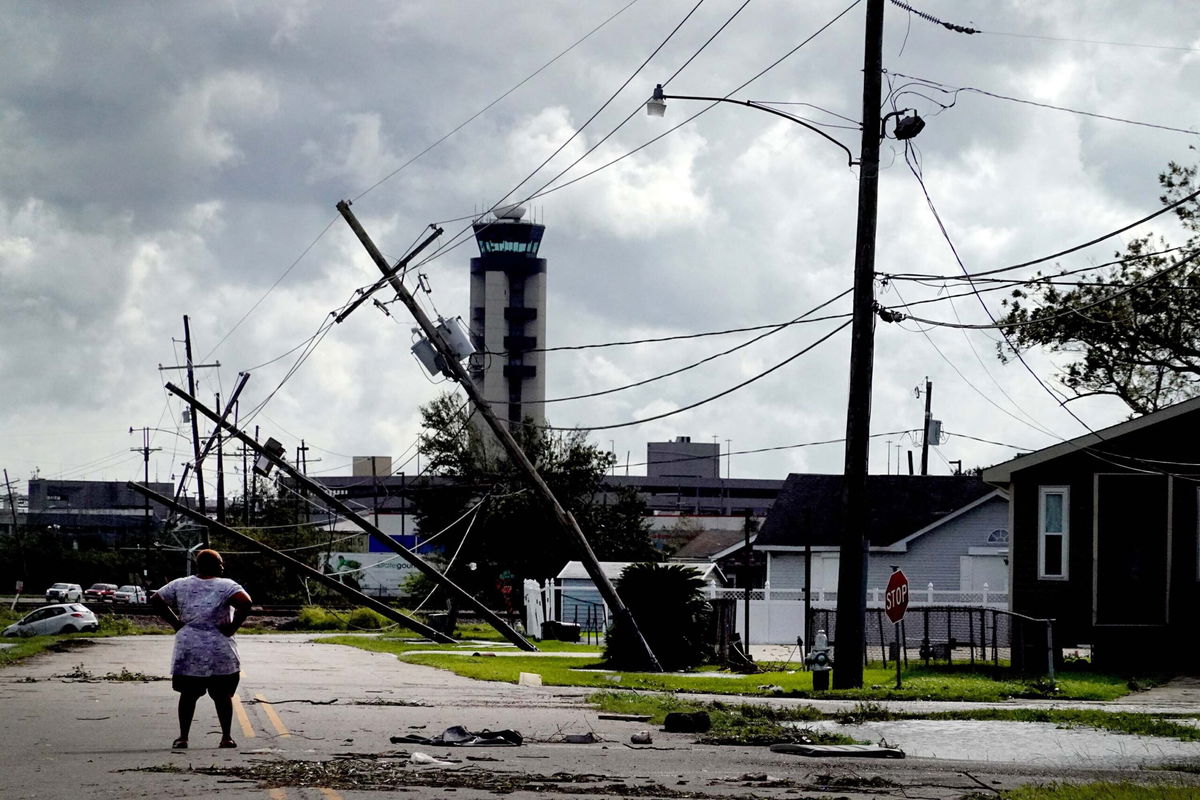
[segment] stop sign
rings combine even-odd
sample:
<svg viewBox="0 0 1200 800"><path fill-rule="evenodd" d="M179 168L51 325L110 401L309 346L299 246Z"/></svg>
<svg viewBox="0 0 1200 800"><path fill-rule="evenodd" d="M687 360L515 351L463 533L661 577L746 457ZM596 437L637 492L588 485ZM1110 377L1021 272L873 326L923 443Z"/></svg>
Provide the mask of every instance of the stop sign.
<svg viewBox="0 0 1200 800"><path fill-rule="evenodd" d="M902 571L898 569L891 574L885 591L884 604L885 613L891 622L898 624L903 618L907 609L909 600L909 591L908 580Z"/></svg>

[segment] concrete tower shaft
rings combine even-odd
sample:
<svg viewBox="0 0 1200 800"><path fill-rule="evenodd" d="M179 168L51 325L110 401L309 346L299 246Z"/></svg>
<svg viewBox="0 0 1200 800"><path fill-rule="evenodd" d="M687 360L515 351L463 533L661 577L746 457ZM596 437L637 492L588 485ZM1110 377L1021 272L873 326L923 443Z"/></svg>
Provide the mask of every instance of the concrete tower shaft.
<svg viewBox="0 0 1200 800"><path fill-rule="evenodd" d="M481 256L470 260L471 336L477 352L471 359L469 369L473 381L501 419L506 419L512 430L528 417L536 424L544 424L545 377L543 352L533 352L545 346L546 260L537 256L545 226L521 220L525 209L518 206L497 210L495 216L474 223L474 232Z"/></svg>

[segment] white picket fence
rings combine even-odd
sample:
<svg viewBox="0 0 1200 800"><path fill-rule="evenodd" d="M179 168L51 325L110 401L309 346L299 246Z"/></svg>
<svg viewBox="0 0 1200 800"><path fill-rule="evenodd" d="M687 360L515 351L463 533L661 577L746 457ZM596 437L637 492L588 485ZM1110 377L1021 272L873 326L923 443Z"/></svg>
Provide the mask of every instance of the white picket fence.
<svg viewBox="0 0 1200 800"><path fill-rule="evenodd" d="M798 638L808 638L804 629L805 589L775 589L770 587L750 590L750 643L755 644L795 644ZM986 583L980 591L937 590L930 582L925 589L910 589L909 607L952 605L1008 609L1008 593L991 591ZM709 591L709 599L733 599L737 602L736 629L745 641L745 589L731 588L716 588ZM812 608L835 608L837 599L837 591L814 591L811 603ZM883 608L884 587L874 587L867 590L867 608Z"/></svg>
<svg viewBox="0 0 1200 800"><path fill-rule="evenodd" d="M807 639L803 617L805 594L804 589L776 589L768 587L750 590L750 643L755 644L795 644L798 637ZM581 605L563 602L563 588L551 585L541 586L532 581L525 581L526 630L533 636L539 636L542 621L556 618L555 609L570 608L573 613L560 621L581 623L584 627L591 626L601 631L606 630L610 617L604 604L597 602L587 621L579 616ZM952 605L1008 609L1008 593L991 591L986 583L980 591L938 590L931 582L923 589L910 588L909 607ZM736 630L745 641L745 588L709 588L708 599L732 599L737 602ZM837 591L814 591L811 603L813 608L834 608L837 600ZM883 608L884 587L874 587L867 590L867 608Z"/></svg>

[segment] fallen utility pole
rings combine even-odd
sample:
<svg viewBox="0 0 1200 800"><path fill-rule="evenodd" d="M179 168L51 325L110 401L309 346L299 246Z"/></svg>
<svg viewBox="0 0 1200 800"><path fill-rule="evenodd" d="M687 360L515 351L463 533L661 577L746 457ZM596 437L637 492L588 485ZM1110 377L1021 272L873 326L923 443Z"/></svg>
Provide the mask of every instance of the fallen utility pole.
<svg viewBox="0 0 1200 800"><path fill-rule="evenodd" d="M168 383L165 388L190 404L194 411L204 415L224 429L261 457L265 458L294 480L351 521L378 542L406 560L431 580L477 612L489 624L514 645L525 651L536 651L537 647L522 636L479 600L445 577L442 573L369 522L319 484L285 461L282 456L267 449L227 420L222 418L180 388Z"/></svg>
<svg viewBox="0 0 1200 800"><path fill-rule="evenodd" d="M265 544L252 537L218 522L190 508L135 482L128 482L127 486L149 499L155 499L180 514L210 529L252 546L260 552L323 584L361 605L368 607L389 619L421 635L441 643L456 643L455 639L430 627L375 599Z"/></svg>
<svg viewBox="0 0 1200 800"><path fill-rule="evenodd" d="M402 302L410 312L454 379L468 396L511 460L523 473L549 507L560 526L575 542L584 566L618 623L627 625L630 633L644 651L649 671L662 672L662 666L642 634L632 614L620 599L608 577L602 570L590 545L574 517L564 509L516 441L507 427L500 422L455 355L375 245L350 209L349 201L339 201L337 208Z"/></svg>

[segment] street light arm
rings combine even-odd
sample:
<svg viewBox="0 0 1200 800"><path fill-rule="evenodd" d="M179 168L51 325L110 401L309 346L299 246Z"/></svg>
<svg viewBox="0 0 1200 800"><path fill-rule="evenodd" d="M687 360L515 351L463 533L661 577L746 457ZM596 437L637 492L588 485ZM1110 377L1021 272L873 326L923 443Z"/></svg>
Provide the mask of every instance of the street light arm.
<svg viewBox="0 0 1200 800"><path fill-rule="evenodd" d="M806 128L816 133L845 151L848 158L848 165L852 167L856 165L852 152L843 144L839 141L815 126L787 113L753 101L736 99L725 97L674 95L660 94L656 91L656 99L666 100L670 99L693 100L734 103L775 115Z"/></svg>

